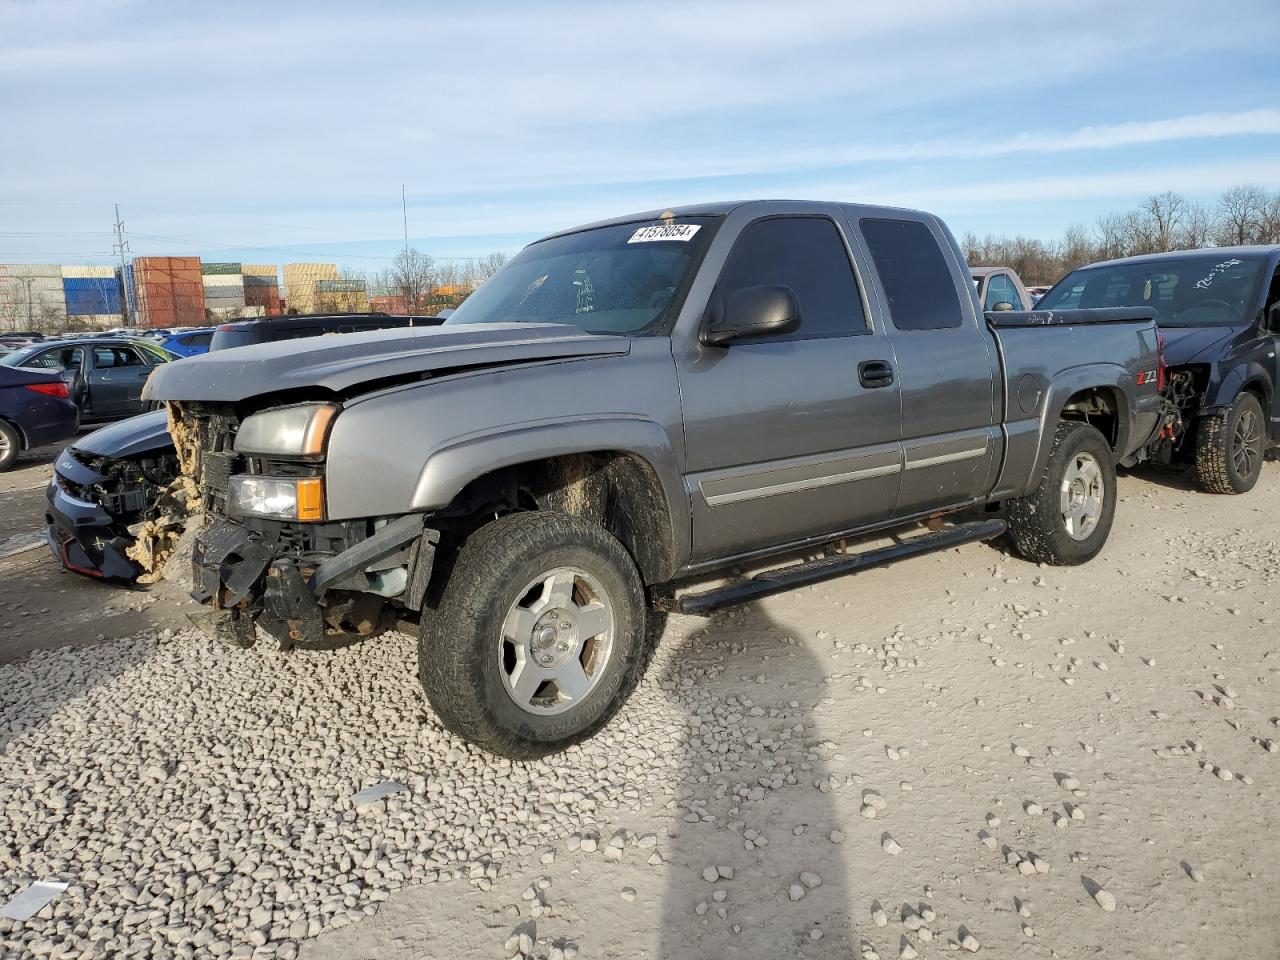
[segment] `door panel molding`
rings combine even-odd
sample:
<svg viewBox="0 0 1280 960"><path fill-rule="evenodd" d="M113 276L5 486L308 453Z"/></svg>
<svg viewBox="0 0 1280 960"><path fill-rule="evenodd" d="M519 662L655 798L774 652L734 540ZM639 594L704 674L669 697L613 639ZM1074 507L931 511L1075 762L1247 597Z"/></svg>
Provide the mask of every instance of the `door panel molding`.
<svg viewBox="0 0 1280 960"><path fill-rule="evenodd" d="M990 438L988 430L984 429L981 433L976 433L965 436L905 444L905 470L910 471L986 456L990 446Z"/></svg>
<svg viewBox="0 0 1280 960"><path fill-rule="evenodd" d="M901 472L903 468L901 452L895 443L879 450L871 449L837 451L816 457L806 457L736 468L700 478L697 484L706 504L711 507L885 476Z"/></svg>

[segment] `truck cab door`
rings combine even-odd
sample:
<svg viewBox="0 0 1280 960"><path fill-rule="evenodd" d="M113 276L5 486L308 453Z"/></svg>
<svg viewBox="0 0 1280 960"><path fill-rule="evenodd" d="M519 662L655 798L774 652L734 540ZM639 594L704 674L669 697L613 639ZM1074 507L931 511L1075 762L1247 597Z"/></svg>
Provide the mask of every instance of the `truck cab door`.
<svg viewBox="0 0 1280 960"><path fill-rule="evenodd" d="M704 327L735 291L758 285L785 285L798 306L799 328L789 333L713 347L695 335L675 343L686 439L685 481L692 508L692 559L695 565L836 533L887 518L896 495L902 458L898 442L899 392L891 343L872 324L845 236L832 216L763 216L745 224L724 257L702 319ZM705 270L717 269L710 254Z"/></svg>
<svg viewBox="0 0 1280 960"><path fill-rule="evenodd" d="M1002 444L996 386L997 361L993 338L975 310L976 299L968 272L959 270L964 261L950 236L931 217L865 217L857 224L874 266L884 315L888 317L902 395L903 473L893 516L904 517L954 506L986 496L992 487L1001 458Z"/></svg>

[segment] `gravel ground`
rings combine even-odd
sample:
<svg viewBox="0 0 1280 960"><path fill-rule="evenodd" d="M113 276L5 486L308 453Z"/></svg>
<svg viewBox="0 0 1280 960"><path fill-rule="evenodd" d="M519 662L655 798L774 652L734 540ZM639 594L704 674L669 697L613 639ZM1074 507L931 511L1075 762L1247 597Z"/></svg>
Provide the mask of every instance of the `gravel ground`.
<svg viewBox="0 0 1280 960"><path fill-rule="evenodd" d="M1168 478L1125 477L1114 541L1101 559L1080 569L1040 569L980 544L773 598L712 621L672 618L647 679L618 719L594 741L538 764L496 762L443 733L425 705L414 675L412 641L396 634L330 654L222 650L161 615L142 633L37 651L0 669L0 904L35 879L67 880L69 889L27 922L0 920L0 956L302 957L312 960L438 957L926 957L954 951L1075 957L1271 956L1280 926L1280 821L1273 790L1280 709L1274 693L1274 585L1280 570L1279 471L1270 466L1258 490L1243 498L1205 497ZM404 790L359 807L356 791L391 781Z"/></svg>

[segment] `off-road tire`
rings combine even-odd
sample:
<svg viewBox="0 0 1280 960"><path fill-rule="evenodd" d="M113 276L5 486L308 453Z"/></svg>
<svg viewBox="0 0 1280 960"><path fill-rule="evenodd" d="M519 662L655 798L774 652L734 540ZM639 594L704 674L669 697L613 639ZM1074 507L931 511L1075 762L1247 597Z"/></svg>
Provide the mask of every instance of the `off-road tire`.
<svg viewBox="0 0 1280 960"><path fill-rule="evenodd" d="M1246 392L1240 394L1224 413L1200 418L1197 429L1196 464L1199 483L1206 492L1222 494L1238 494L1247 492L1255 486L1260 476L1266 450L1266 421L1262 407L1255 395ZM1242 417L1248 412L1252 412L1258 429L1261 433L1259 455L1254 458L1252 472L1244 473L1238 469L1235 462L1236 433Z"/></svg>
<svg viewBox="0 0 1280 960"><path fill-rule="evenodd" d="M1096 428L1082 422L1064 421L1058 424L1045 471L1037 488L1027 496L1006 503L1006 517L1012 542L1017 552L1028 560L1056 565L1078 565L1093 559L1105 545L1113 522L1116 497L1116 474L1113 454L1107 441ZM1069 533L1061 511L1060 500L1067 468L1079 453L1091 454L1100 466L1104 488L1101 512L1093 529L1084 539L1074 539Z"/></svg>
<svg viewBox="0 0 1280 960"><path fill-rule="evenodd" d="M597 523L564 514L527 511L502 517L481 528L464 543L450 572L436 609L423 618L419 644L419 676L428 700L445 728L487 751L511 759L533 759L560 751L595 734L610 720L637 685L649 658L644 587L634 561L622 545ZM548 570L567 565L589 571L604 587L614 610L616 627L612 648L602 676L580 703L559 714L544 717L523 711L505 689L498 653L503 622L521 587Z"/></svg>
<svg viewBox="0 0 1280 960"><path fill-rule="evenodd" d="M6 471L13 467L19 457L22 447L22 440L20 435L14 427L4 420L0 420L0 472Z"/></svg>

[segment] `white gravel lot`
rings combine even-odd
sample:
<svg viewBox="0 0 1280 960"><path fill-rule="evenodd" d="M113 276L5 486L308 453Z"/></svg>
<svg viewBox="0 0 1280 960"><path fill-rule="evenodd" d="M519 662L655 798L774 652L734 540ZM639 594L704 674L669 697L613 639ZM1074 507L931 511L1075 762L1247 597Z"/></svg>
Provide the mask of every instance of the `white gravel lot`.
<svg viewBox="0 0 1280 960"><path fill-rule="evenodd" d="M1250 497L1221 499L1129 476L1109 551L1086 568L1038 569L980 544L771 599L715 621L672 619L646 682L601 737L535 765L492 760L442 733L420 697L410 639L396 635L330 654L224 650L185 630L40 652L0 669L0 904L35 879L68 880L69 889L28 922L0 920L0 955L72 957L304 957L310 960L441 957L923 957L975 950L990 956L1131 957L1273 956L1280 929L1280 813L1274 800L1280 709L1275 692L1275 584L1280 574L1280 472L1273 465ZM389 780L408 789L358 810L350 799L356 791Z"/></svg>

